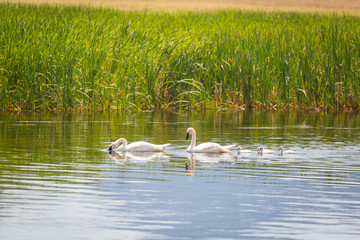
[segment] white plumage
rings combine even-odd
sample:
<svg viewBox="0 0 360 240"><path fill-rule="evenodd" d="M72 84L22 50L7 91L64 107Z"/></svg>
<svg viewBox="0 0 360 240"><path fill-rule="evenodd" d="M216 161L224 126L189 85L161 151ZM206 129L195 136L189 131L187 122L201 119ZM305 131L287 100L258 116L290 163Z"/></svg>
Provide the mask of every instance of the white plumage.
<svg viewBox="0 0 360 240"><path fill-rule="evenodd" d="M108 151L114 151L135 152L160 152L165 151L163 150L171 144L169 144L157 145L141 141L142 142L134 142L128 145L126 140L125 138L121 138L116 141L110 145ZM118 146L121 142L122 144L119 148Z"/></svg>
<svg viewBox="0 0 360 240"><path fill-rule="evenodd" d="M279 152L280 150L280 156L283 156L285 154L296 154L296 152L291 150L284 151L284 149L281 145L278 150Z"/></svg>
<svg viewBox="0 0 360 240"><path fill-rule="evenodd" d="M263 146L261 146L257 148L258 154L259 155L270 154L274 154L274 152L270 150L264 150Z"/></svg>
<svg viewBox="0 0 360 240"><path fill-rule="evenodd" d="M251 152L251 150L243 150L240 145L237 150L238 154L250 154Z"/></svg>
<svg viewBox="0 0 360 240"><path fill-rule="evenodd" d="M191 143L187 150L187 152L202 153L226 153L230 152L231 149L235 147L235 145L223 146L220 145L216 143L211 143L211 142L199 144L198 146L194 146L196 145L196 131L192 128L191 127L187 129L187 134L186 141L189 137L189 135L192 135Z"/></svg>

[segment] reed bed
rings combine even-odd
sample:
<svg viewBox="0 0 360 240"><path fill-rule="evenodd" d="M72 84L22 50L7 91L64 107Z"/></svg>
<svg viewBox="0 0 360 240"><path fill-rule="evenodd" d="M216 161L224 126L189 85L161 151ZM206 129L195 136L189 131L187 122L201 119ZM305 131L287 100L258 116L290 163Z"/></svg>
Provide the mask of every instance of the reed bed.
<svg viewBox="0 0 360 240"><path fill-rule="evenodd" d="M101 110L112 109L139 110L201 108L212 109L244 109L249 108L272 109L331 109L352 110L357 109L360 102L360 18L356 16L231 10L212 12L125 12L101 8L37 5L0 4L0 109L5 111L40 110L52 111L73 110Z"/></svg>

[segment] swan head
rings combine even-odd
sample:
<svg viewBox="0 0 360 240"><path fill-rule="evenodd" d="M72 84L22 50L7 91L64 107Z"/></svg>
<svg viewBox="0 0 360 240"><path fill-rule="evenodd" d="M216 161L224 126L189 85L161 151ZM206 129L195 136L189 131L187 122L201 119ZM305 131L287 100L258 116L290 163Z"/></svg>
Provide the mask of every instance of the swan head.
<svg viewBox="0 0 360 240"><path fill-rule="evenodd" d="M257 148L258 153L261 153L263 150L263 146L261 146Z"/></svg>
<svg viewBox="0 0 360 240"><path fill-rule="evenodd" d="M114 147L113 143L109 146L108 151L111 152L117 147Z"/></svg>
<svg viewBox="0 0 360 240"><path fill-rule="evenodd" d="M241 146L239 146L237 150L239 152L243 151L242 150Z"/></svg>
<svg viewBox="0 0 360 240"><path fill-rule="evenodd" d="M194 128L191 127L187 129L186 133L187 133L186 139L187 141L190 135L191 134L192 134L196 133Z"/></svg>
<svg viewBox="0 0 360 240"><path fill-rule="evenodd" d="M108 149L109 152L114 151L115 151L118 146L121 142L123 143L127 141L123 138L121 138L111 144L110 145Z"/></svg>

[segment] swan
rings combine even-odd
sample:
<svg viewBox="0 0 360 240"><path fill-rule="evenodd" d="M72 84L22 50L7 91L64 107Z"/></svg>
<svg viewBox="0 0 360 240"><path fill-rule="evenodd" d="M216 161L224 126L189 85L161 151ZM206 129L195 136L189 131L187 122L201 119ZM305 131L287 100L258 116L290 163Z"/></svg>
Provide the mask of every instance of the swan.
<svg viewBox="0 0 360 240"><path fill-rule="evenodd" d="M211 142L199 144L198 146L194 146L196 145L196 133L195 129L190 127L191 128L188 128L186 132L187 134L186 139L187 141L191 133L192 136L191 143L187 150L187 152L196 153L229 153L231 149L235 147L235 145L223 146L220 145L216 143L209 143Z"/></svg>
<svg viewBox="0 0 360 240"><path fill-rule="evenodd" d="M261 146L257 148L258 154L259 155L270 154L274 154L274 152L270 150L265 150L264 151L263 146Z"/></svg>
<svg viewBox="0 0 360 240"><path fill-rule="evenodd" d="M127 141L125 138L121 138L119 139L113 143L112 143L108 149L108 151L113 151L118 150L116 151L137 152L160 152L165 151L163 150L171 144L169 144L157 145L141 141L142 142L134 142L128 145L127 146ZM121 142L122 144L119 148L118 146Z"/></svg>
<svg viewBox="0 0 360 240"><path fill-rule="evenodd" d="M281 145L278 150L279 152L280 150L280 156L283 156L285 154L296 154L296 152L291 150L284 151L284 149Z"/></svg>
<svg viewBox="0 0 360 240"><path fill-rule="evenodd" d="M239 146L237 150L237 153L240 154L251 154L251 150L242 150L241 146Z"/></svg>

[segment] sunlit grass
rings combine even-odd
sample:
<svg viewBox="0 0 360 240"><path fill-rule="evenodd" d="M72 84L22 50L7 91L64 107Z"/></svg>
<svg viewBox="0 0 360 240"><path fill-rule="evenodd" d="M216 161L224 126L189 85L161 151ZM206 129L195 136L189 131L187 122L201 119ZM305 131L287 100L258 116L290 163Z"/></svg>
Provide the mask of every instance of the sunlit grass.
<svg viewBox="0 0 360 240"><path fill-rule="evenodd" d="M298 0L294 1L274 0L233 0L229 1L213 0L128 0L0 0L0 3L10 3L35 4L40 5L44 4L57 5L80 6L86 6L108 8L124 11L164 11L168 12L185 11L210 11L227 10L231 9L236 10L269 11L295 12L318 13L334 13L341 14L345 13L349 15L360 16L360 2L355 0L339 0L335 1L323 0Z"/></svg>
<svg viewBox="0 0 360 240"><path fill-rule="evenodd" d="M132 109L144 110L153 109L198 108L239 109L255 107L272 109L293 108L330 109L356 109L360 101L360 21L359 17L314 14L236 11L159 13L153 12L127 12L79 7L41 6L0 4L0 105L2 110L56 110L75 109L79 110Z"/></svg>

